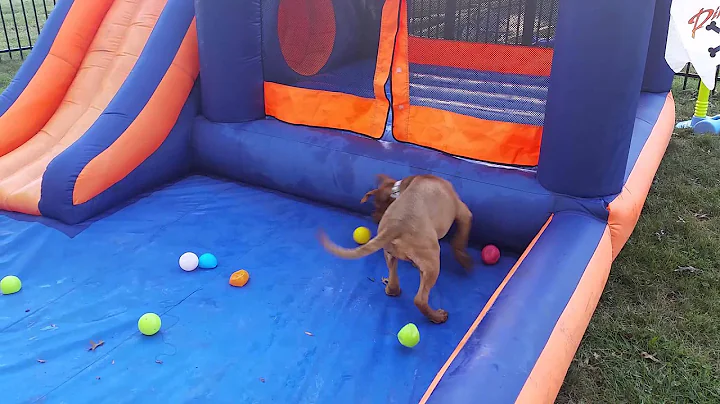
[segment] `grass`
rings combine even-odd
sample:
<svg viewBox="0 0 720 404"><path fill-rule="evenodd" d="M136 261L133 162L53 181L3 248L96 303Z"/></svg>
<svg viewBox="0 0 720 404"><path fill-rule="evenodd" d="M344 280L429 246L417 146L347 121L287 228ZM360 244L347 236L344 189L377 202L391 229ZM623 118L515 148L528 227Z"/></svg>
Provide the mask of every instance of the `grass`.
<svg viewBox="0 0 720 404"><path fill-rule="evenodd" d="M568 373L557 403L720 403L720 136L696 136L686 129L675 132L646 202L640 221L630 240L614 264L606 289ZM695 92L681 90L681 79L677 78L674 90L678 119L689 119L693 112ZM718 114L718 96L712 96L710 111Z"/></svg>
<svg viewBox="0 0 720 404"><path fill-rule="evenodd" d="M15 74L20 67L22 63L20 60L14 59L16 60L4 60L0 61L0 89L4 90L8 85L13 78Z"/></svg>
<svg viewBox="0 0 720 404"><path fill-rule="evenodd" d="M563 387L557 399L557 403L720 403L720 136L693 136L689 131L676 131L656 178L635 232L614 265L606 289L581 345L569 370ZM687 119L693 114L695 91L681 89L681 79L676 79L674 91L678 118ZM21 64L17 59L9 61L4 56L0 62L0 90L5 88ZM710 110L719 113L718 97L713 95ZM0 0L4 13L6 0Z"/></svg>
<svg viewBox="0 0 720 404"><path fill-rule="evenodd" d="M50 12L54 6L55 0L0 0L0 13L3 17L0 21L0 51L24 47L28 47L34 44ZM20 51L16 51L10 52L0 53L0 62L21 59ZM29 54L29 50L23 50L22 56Z"/></svg>

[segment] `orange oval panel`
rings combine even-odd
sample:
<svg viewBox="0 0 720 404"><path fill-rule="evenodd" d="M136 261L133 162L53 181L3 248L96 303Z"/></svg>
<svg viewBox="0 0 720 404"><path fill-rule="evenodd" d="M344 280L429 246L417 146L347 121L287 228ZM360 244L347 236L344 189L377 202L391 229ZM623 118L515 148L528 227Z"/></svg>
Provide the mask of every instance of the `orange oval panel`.
<svg viewBox="0 0 720 404"><path fill-rule="evenodd" d="M278 12L278 34L281 51L289 67L299 74L306 76L317 74L329 60L333 49L336 32L335 14L332 0L282 0L279 5Z"/></svg>

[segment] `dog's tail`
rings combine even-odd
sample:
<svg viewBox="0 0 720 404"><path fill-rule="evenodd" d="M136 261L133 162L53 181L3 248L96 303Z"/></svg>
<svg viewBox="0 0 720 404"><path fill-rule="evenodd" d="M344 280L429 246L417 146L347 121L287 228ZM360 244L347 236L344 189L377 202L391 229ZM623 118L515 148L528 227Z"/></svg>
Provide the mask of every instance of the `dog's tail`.
<svg viewBox="0 0 720 404"><path fill-rule="evenodd" d="M352 249L344 248L339 246L332 242L324 232L321 229L318 234L318 238L326 250L339 257L346 259L358 259L369 255L385 247L396 235L387 229L384 229L375 237L362 246Z"/></svg>

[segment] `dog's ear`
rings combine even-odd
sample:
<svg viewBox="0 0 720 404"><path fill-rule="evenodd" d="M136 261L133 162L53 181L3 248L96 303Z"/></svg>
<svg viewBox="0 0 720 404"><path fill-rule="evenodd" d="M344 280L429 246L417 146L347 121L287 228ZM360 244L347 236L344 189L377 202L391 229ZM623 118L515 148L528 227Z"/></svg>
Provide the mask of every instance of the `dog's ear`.
<svg viewBox="0 0 720 404"><path fill-rule="evenodd" d="M394 183L397 181L396 180L384 174L380 174L377 176L378 182L378 184L383 185L381 184L390 183Z"/></svg>
<svg viewBox="0 0 720 404"><path fill-rule="evenodd" d="M361 200L360 203L366 203L369 198L370 197L374 195L378 192L378 189L374 189L366 193Z"/></svg>

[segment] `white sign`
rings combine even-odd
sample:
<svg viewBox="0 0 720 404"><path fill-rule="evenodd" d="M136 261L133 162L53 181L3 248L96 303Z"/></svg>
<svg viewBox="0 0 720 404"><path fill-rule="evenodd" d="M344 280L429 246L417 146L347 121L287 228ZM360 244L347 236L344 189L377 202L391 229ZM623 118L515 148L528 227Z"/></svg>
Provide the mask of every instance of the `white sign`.
<svg viewBox="0 0 720 404"><path fill-rule="evenodd" d="M720 0L674 0L671 7L671 14L665 58L669 65L675 72L679 72L690 61L704 83L712 90L715 86L716 67L720 64Z"/></svg>

